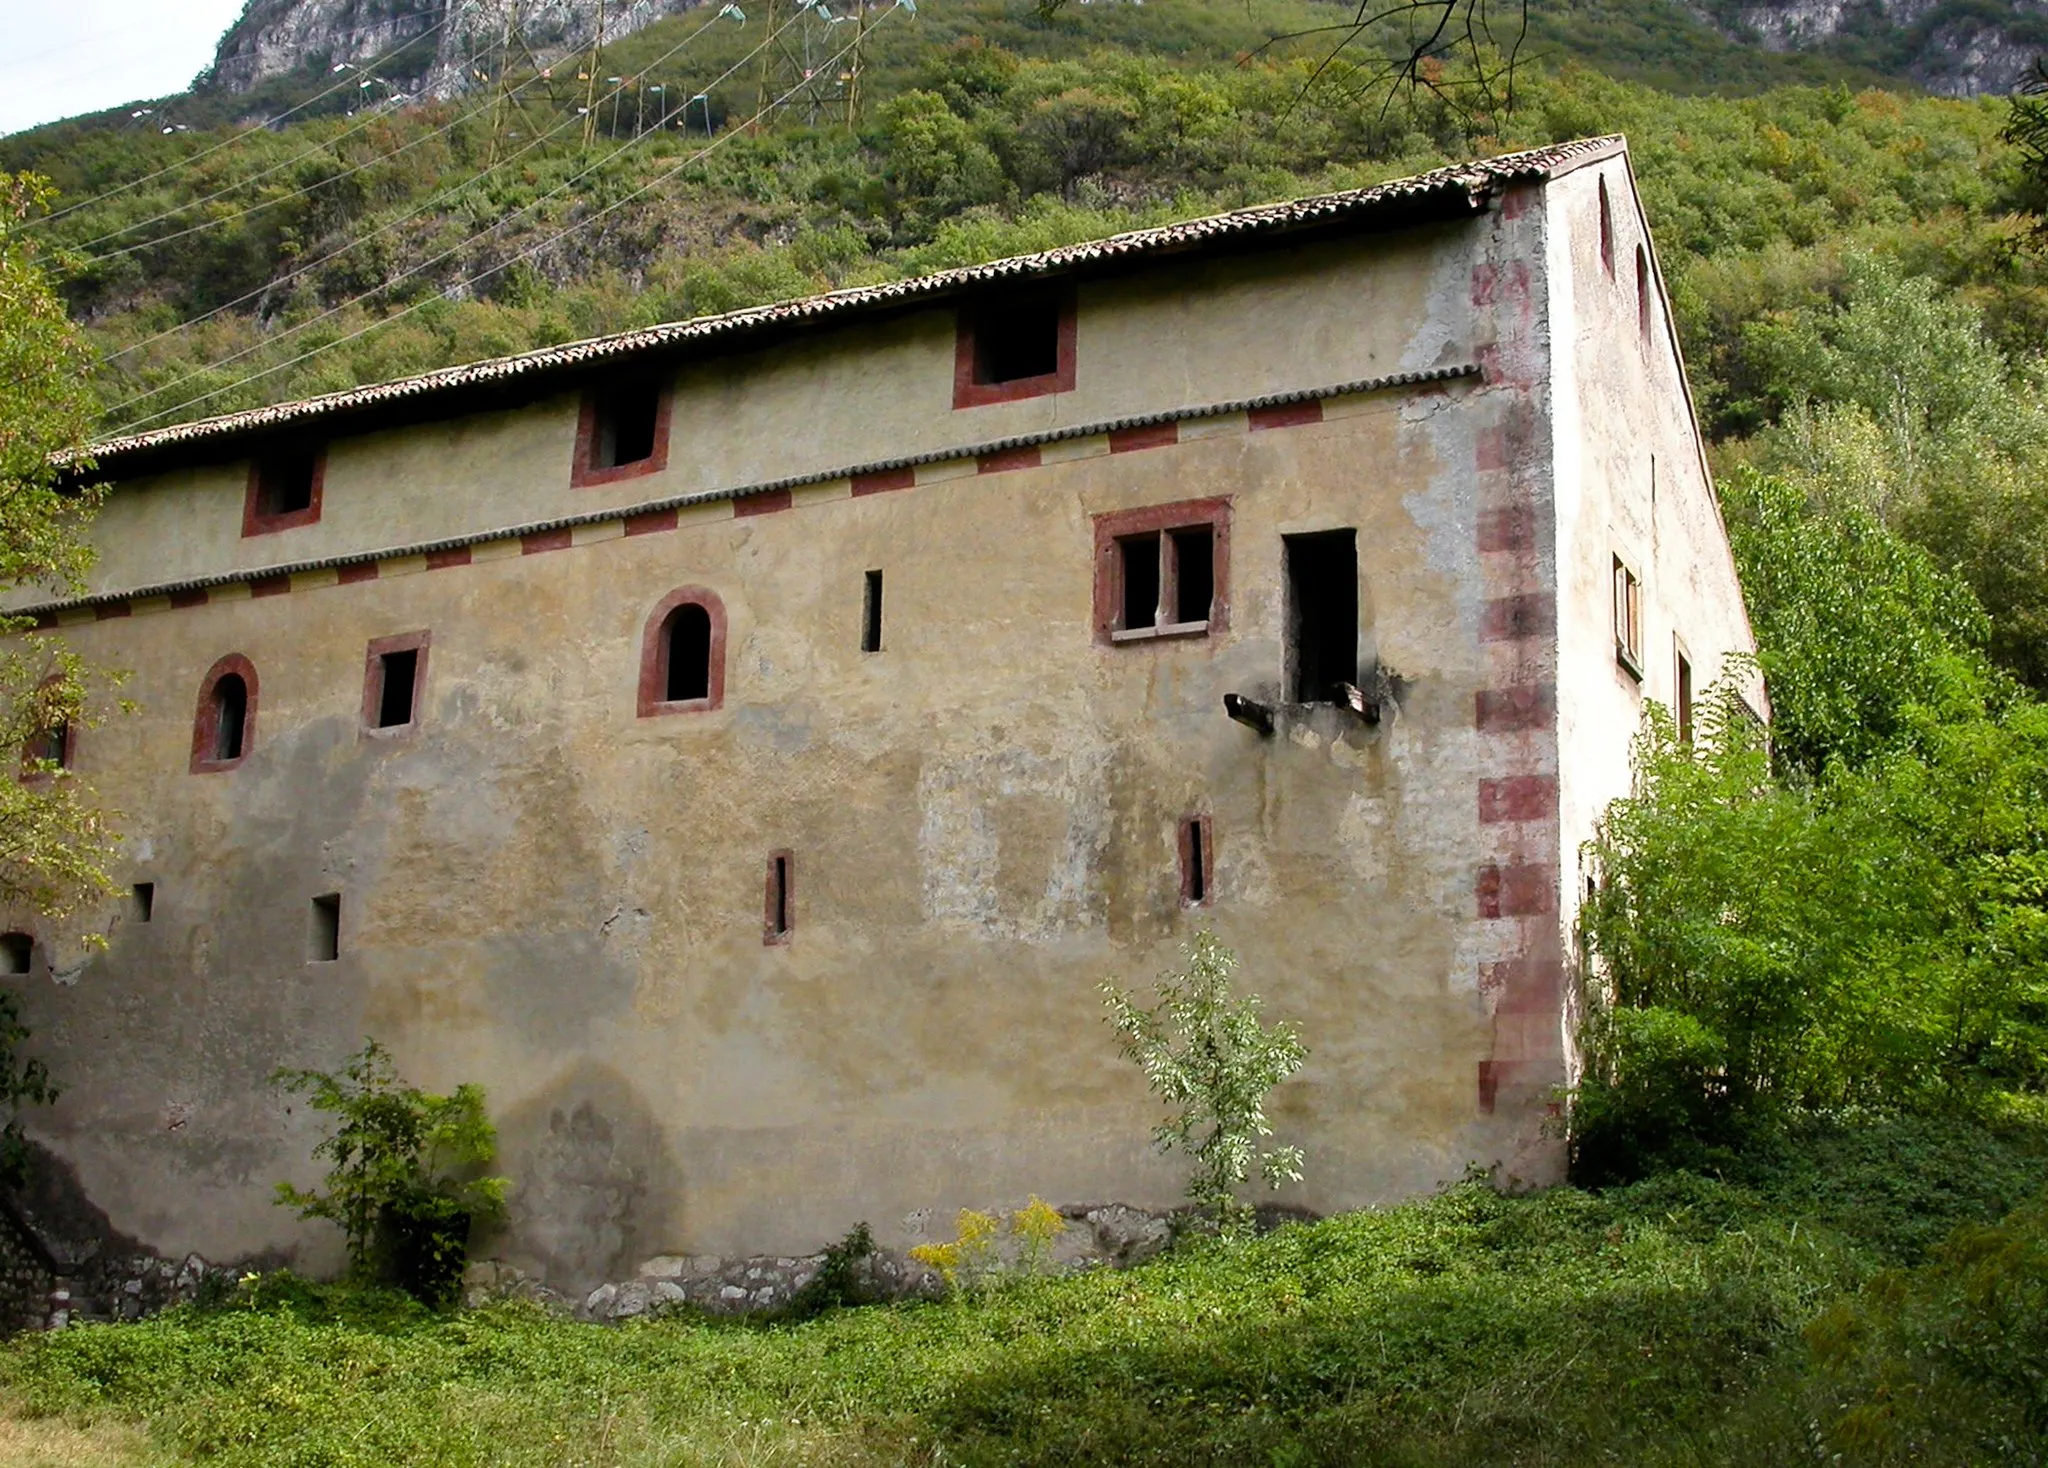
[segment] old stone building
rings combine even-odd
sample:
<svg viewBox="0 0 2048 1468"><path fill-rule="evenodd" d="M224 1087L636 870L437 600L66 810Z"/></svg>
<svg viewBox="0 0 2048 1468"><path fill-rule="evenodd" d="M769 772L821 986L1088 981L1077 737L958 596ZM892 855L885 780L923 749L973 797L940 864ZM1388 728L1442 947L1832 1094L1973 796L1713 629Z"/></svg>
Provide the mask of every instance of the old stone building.
<svg viewBox="0 0 2048 1468"><path fill-rule="evenodd" d="M1279 1136L1306 1149L1307 1179L1282 1201L1325 1212L1416 1193L1481 1162L1530 1183L1557 1177L1561 1150L1543 1125L1567 1070L1570 917L1594 818L1622 790L1644 699L1683 708L1750 639L1624 143L1603 138L897 283L614 336L107 442L91 596L36 608L52 633L97 663L130 669L137 712L68 739L67 760L121 819L128 900L103 916L104 952L14 913L4 954L40 1048L68 1089L32 1126L119 1232L166 1256L335 1258L335 1239L273 1205L276 1180L311 1181L315 1122L267 1084L275 1066L329 1066L375 1035L419 1083L486 1085L514 1198L496 1255L568 1289L620 1278L652 1254L802 1253L864 1221L899 1247L964 1205L1177 1201L1183 1169L1148 1146L1157 1111L1103 1023L1098 982L1144 983L1206 926L1242 955L1244 981L1302 1029L1312 1056L1276 1099Z"/></svg>

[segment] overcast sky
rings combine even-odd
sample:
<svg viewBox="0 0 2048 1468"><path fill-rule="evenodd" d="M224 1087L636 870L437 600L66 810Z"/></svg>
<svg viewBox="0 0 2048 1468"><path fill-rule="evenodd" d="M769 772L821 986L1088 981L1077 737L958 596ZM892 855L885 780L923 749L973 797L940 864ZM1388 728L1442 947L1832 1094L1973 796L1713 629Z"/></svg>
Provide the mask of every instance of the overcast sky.
<svg viewBox="0 0 2048 1468"><path fill-rule="evenodd" d="M244 0L0 0L0 134L132 101L184 90L211 58L218 39L242 10Z"/></svg>

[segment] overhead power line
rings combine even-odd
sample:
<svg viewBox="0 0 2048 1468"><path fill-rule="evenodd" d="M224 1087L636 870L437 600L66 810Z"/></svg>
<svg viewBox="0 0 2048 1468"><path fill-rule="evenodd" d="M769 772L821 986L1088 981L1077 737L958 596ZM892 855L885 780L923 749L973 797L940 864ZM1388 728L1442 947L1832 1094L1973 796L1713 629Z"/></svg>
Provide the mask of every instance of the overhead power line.
<svg viewBox="0 0 2048 1468"><path fill-rule="evenodd" d="M340 90L358 85L353 77L326 89L260 124L241 130L217 144L159 169L43 216L31 223L42 226L110 199L241 144L256 132L267 130ZM370 69L396 53L434 34L449 22L445 11L441 20L421 33L387 50L358 69ZM435 14L436 10L430 9L392 18L398 20L418 18Z"/></svg>
<svg viewBox="0 0 2048 1468"><path fill-rule="evenodd" d="M92 256L94 263L114 260L247 217L326 187L396 157L450 131L493 105L486 101L459 113L441 126L413 138L386 153L309 185L150 239ZM373 116L320 145L282 161L199 198L189 200L159 214L98 236L75 247L81 250L180 215L248 187L262 179L312 159L329 157L331 148L372 126L377 119ZM539 82L538 75L521 84L520 91ZM472 61L483 54L481 50L472 56Z"/></svg>
<svg viewBox="0 0 2048 1468"><path fill-rule="evenodd" d="M200 367L170 382L134 396L108 410L112 415L265 350L391 288L460 253L492 231L563 192L621 156L616 153L589 166L497 222L372 289L345 300L267 340ZM427 304L423 299L350 333L297 356L144 417L124 423L115 431L127 433L290 367L353 340L382 325L402 319ZM498 264L457 281L450 289L468 285L497 273L610 214L705 157L734 135L730 128L703 149L601 209ZM770 33L704 88L699 97L731 77L776 36ZM764 106L741 127L757 122L809 84L807 79ZM694 96L660 117L656 131L681 114L698 99ZM854 48L851 41L821 65L832 65ZM796 11L784 24L796 24L802 13ZM903 6L898 0L883 17Z"/></svg>
<svg viewBox="0 0 2048 1468"><path fill-rule="evenodd" d="M406 213L326 253L223 304L113 352L102 360L113 363L168 337L215 318L293 282L360 247L399 228L509 166L556 135L572 127L581 127L582 117L570 115L479 172L440 189ZM642 75L668 63L687 49L724 14L723 10L688 34L682 41L640 69Z"/></svg>

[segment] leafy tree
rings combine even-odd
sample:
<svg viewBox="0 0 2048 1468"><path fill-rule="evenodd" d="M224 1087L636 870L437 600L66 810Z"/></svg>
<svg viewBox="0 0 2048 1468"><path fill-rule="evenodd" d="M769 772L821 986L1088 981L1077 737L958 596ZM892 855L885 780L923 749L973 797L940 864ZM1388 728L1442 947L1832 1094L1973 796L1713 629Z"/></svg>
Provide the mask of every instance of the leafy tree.
<svg viewBox="0 0 2048 1468"><path fill-rule="evenodd" d="M1882 258L1858 255L1849 262L1838 301L1772 315L1747 327L1744 346L1768 394L1789 406L1784 418L1760 437L1756 462L1791 479L1822 506L1862 508L1930 553L1969 584L1992 618L1983 641L1994 657L2039 690L2048 690L2048 499L2038 489L2048 471L2048 381L2032 361L2014 362L1989 339L1978 309Z"/></svg>
<svg viewBox="0 0 2048 1468"><path fill-rule="evenodd" d="M336 1072L281 1069L272 1078L286 1092L303 1095L314 1109L337 1117L336 1130L314 1148L314 1156L331 1162L323 1191L305 1191L285 1182L277 1184L277 1203L297 1209L300 1217L331 1220L343 1229L353 1275L362 1282L398 1285L430 1305L451 1299L463 1271L471 1224L497 1216L503 1209L506 1179L474 1175L495 1157L496 1132L485 1111L483 1088L466 1083L444 1097L400 1081L387 1049L371 1039Z"/></svg>
<svg viewBox="0 0 2048 1468"><path fill-rule="evenodd" d="M42 252L21 226L47 197L47 187L33 177L0 175L0 592L32 587L59 594L81 591L90 556L81 533L99 495L69 482L57 464L68 456L71 478L91 467L82 452L97 412L89 380L93 355L67 316L43 265ZM0 612L0 761L21 760L28 779L0 778L0 907L25 908L59 919L110 887L103 867L113 840L103 819L59 760L61 730L86 722L84 667L50 639L27 635L31 622Z"/></svg>
<svg viewBox="0 0 2048 1468"><path fill-rule="evenodd" d="M2039 1105L2048 1090L2048 708L2012 691L1966 640L1981 625L1966 592L1861 511L1814 511L1790 487L1751 476L1738 482L1737 561L1758 602L1757 630L1784 741L1775 768L1764 735L1727 680L1708 693L1695 744L1680 743L1667 714L1653 706L1636 744L1634 788L1605 812L1588 853L1599 880L1580 913L1589 992L1582 1044L1588 1061L1571 1122L1574 1175L1606 1182L1674 1162L1698 1164L1813 1114L1912 1112L1980 1115Z"/></svg>
<svg viewBox="0 0 2048 1468"><path fill-rule="evenodd" d="M1129 993L1108 982L1100 987L1123 1054L1139 1063L1152 1090L1175 1111L1153 1136L1161 1151L1184 1150L1194 1163L1187 1196L1230 1238L1247 1231L1253 1210L1237 1201L1236 1191L1256 1166L1271 1189L1302 1177L1302 1154L1291 1145L1260 1151L1259 1139L1271 1134L1264 1107L1269 1093L1299 1067L1308 1053L1290 1024L1263 1025L1257 995L1237 995L1230 978L1238 960L1212 933L1198 932L1186 947L1187 968L1160 977L1155 1004L1141 1009Z"/></svg>

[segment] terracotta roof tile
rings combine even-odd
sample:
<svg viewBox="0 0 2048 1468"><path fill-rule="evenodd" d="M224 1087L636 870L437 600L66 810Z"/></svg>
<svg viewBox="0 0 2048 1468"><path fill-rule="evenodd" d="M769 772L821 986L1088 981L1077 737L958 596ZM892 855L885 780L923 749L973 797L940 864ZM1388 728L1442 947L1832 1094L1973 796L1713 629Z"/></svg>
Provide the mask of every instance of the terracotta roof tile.
<svg viewBox="0 0 2048 1468"><path fill-rule="evenodd" d="M860 287L599 337L304 399L255 408L104 440L89 451L102 472L122 457L161 454L247 434L267 432L366 409L574 369L776 324L806 322L863 308L936 296L979 282L1060 273L1091 264L1154 253L1179 253L1226 241L1369 216L1392 204L1426 201L1436 195L1477 210L1504 185L1547 179L1626 149L1625 139L1614 136L1579 140L1455 165L1369 187L1265 205L873 286Z"/></svg>

